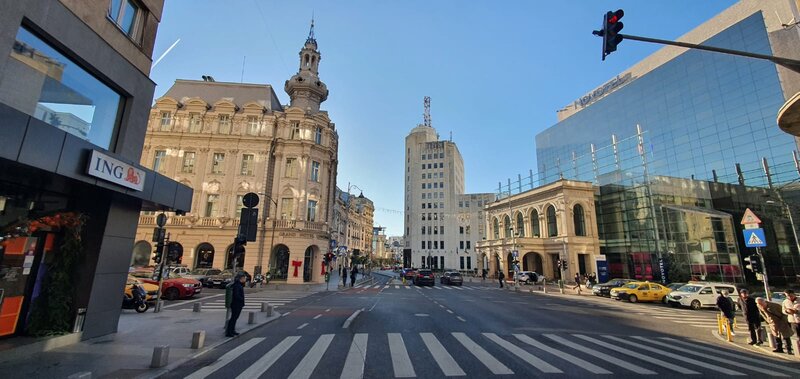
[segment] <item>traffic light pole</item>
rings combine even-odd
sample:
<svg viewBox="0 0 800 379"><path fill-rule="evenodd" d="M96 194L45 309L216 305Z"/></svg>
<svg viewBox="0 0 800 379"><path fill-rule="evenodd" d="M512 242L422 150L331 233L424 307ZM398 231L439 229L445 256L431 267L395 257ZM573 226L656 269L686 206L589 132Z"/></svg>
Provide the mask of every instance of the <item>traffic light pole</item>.
<svg viewBox="0 0 800 379"><path fill-rule="evenodd" d="M163 303L162 299L163 291L162 292L164 278L163 276L165 265L168 260L168 254L163 254L164 247L168 244L169 240L169 234L167 234L166 238L162 239L158 242L157 249L161 251L160 255L161 257L158 267L158 287L156 305L153 313L160 313Z"/></svg>
<svg viewBox="0 0 800 379"><path fill-rule="evenodd" d="M639 36L623 34L617 34L625 40L635 40L645 42L661 44L708 51L726 54L753 58L767 60L796 72L800 73L800 61L793 59L773 56L717 47L694 44L690 43L667 40Z"/></svg>
<svg viewBox="0 0 800 379"><path fill-rule="evenodd" d="M767 270L765 265L766 261L764 260L759 247L756 247L756 253L760 261L760 266L762 273L765 292L766 300L771 302L771 295L769 289Z"/></svg>

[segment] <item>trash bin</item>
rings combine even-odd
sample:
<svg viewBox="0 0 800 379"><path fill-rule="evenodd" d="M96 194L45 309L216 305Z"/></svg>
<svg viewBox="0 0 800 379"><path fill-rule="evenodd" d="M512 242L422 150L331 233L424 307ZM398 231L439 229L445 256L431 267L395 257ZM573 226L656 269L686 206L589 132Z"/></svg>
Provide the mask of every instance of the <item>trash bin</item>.
<svg viewBox="0 0 800 379"><path fill-rule="evenodd" d="M72 332L75 333L82 332L84 327L84 323L87 309L85 308L78 308Z"/></svg>

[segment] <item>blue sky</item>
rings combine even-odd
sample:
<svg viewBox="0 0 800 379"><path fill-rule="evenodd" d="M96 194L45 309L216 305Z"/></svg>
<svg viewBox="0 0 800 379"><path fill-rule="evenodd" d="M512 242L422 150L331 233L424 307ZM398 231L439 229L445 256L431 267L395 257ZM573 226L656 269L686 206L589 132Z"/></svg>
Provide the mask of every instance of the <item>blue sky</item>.
<svg viewBox="0 0 800 379"><path fill-rule="evenodd" d="M404 139L408 132L422 121L423 96L432 96L432 123L444 140L452 133L464 159L467 192L495 192L498 182L536 168L534 135L557 122L556 111L657 50L660 46L624 40L618 50L601 63L599 38L590 33L599 27L604 11L625 9L623 33L673 40L733 4L734 0L681 1L473 1L455 0L353 1L171 0L166 2L155 48L156 59L179 38L180 42L150 73L157 85L155 97L161 96L176 79L198 79L207 74L219 81L269 83L274 87L282 103L289 103L282 84L298 70L298 52L306 38L312 11L316 19L316 36L322 56L319 73L331 92L323 106L335 123L340 137L338 186L346 189L349 181L375 202L375 225L386 226L388 235L402 235ZM246 55L243 77L241 66Z"/></svg>

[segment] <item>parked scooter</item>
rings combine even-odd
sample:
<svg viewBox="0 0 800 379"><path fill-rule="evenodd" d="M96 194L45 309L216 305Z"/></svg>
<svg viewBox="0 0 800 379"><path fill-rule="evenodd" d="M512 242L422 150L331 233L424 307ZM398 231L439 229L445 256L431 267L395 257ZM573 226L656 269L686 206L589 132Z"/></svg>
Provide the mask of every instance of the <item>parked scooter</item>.
<svg viewBox="0 0 800 379"><path fill-rule="evenodd" d="M146 293L144 289L139 285L134 283L132 286L132 297L130 298L125 295L123 297L122 309L135 309L137 313L142 313L146 312L149 308L149 304L145 301L146 297Z"/></svg>
<svg viewBox="0 0 800 379"><path fill-rule="evenodd" d="M260 274L255 274L255 275L251 281L249 287L252 288L256 286L257 284L261 284L264 280L264 276Z"/></svg>

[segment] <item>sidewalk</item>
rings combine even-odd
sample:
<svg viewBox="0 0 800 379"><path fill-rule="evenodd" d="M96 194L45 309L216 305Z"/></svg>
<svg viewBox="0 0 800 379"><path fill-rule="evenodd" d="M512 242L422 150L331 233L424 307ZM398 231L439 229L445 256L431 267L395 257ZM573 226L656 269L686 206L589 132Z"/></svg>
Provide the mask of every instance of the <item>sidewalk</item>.
<svg viewBox="0 0 800 379"><path fill-rule="evenodd" d="M24 348L3 351L0 357L0 370L5 378L35 378L42 377L65 378L81 372L91 372L91 378L108 377L121 378L154 377L165 371L226 342L231 339L224 336L225 312L193 312L165 309L155 314L152 309L145 313L139 314L132 310L124 310L119 320L118 333L43 352L30 353ZM237 323L237 330L244 336L249 331L264 325L280 317L280 314L273 310L271 318L264 313L255 311L255 324L248 324L249 312L243 311ZM161 368L150 368L154 346L169 345L169 364ZM193 332L203 330L206 334L203 349L191 349ZM251 290L247 293L258 292Z"/></svg>

